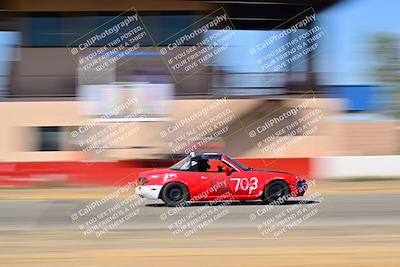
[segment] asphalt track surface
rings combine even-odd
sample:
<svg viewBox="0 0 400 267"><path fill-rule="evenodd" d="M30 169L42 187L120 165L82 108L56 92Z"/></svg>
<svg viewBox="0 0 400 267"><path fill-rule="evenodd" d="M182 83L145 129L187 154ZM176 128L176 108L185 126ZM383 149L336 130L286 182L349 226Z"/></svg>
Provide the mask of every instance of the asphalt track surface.
<svg viewBox="0 0 400 267"><path fill-rule="evenodd" d="M87 208L96 200L0 200L0 266L183 266L381 266L400 266L400 192L369 192L358 193L311 195L289 201L281 206L269 206L261 205L257 202L241 203L195 203L181 209L166 208L158 201L145 201L135 198L128 200L108 200L88 212ZM127 219L108 232L102 232L98 229L87 230L96 223L87 223L95 217L104 221L117 212Z"/></svg>

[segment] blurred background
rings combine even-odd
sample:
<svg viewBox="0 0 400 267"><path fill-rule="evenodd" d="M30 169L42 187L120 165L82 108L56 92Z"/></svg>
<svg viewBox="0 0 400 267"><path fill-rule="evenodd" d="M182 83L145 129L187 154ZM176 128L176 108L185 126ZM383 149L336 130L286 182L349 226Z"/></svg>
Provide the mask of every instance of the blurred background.
<svg viewBox="0 0 400 267"><path fill-rule="evenodd" d="M308 266L399 266L400 182L400 3L396 0L254 0L250 1L200 0L0 0L0 266L182 266ZM309 180L311 187L301 200L292 199L279 206L264 206L257 202L231 203L211 206L199 202L177 210L135 197L132 189L141 171L168 167L192 151L225 153L250 167L292 172ZM206 227L188 226L199 231L190 238L173 234L173 225L197 214L202 217L209 209L218 214L218 219ZM271 226L268 221L275 218L284 232L280 236L262 235L260 230ZM129 204L129 220L120 221ZM293 216L305 211L305 215L292 222Z"/></svg>
<svg viewBox="0 0 400 267"><path fill-rule="evenodd" d="M113 184L127 174L143 169L167 166L191 150L224 152L258 167L285 169L310 177L381 176L400 175L398 155L400 151L399 132L399 23L394 0L384 2L371 0L277 1L123 1L4 1L0 2L1 13L0 28L0 143L0 185L21 185L39 180L58 183ZM228 17L233 37L224 43L226 49L201 63L196 70L187 72L170 68L159 49L168 48L172 37L182 30L204 23L204 17L215 18L212 12L221 9ZM105 53L113 62L101 70L82 65L79 57L72 52L81 41L110 28L134 13L132 6L136 9L147 34L138 47L125 46L118 57ZM316 100L280 125L283 127L316 110L324 116L316 124L317 130L307 134L283 134L273 136L273 140L281 139L289 145L279 150L260 149L261 138L275 134L277 127L263 132L259 139L249 137L248 132L310 98ZM224 104L235 116L226 123L227 130L204 141L211 134L187 134L189 130L220 113L223 109L212 109L203 118L185 123L178 131L168 131L174 124L219 100L226 99ZM284 61L290 57L290 43L298 40L304 32L302 55L279 66L268 64L274 59ZM87 50L95 51L132 30L129 26L90 46ZM183 51L208 37L215 29L210 29L179 46L175 51ZM294 24L313 13L316 19L300 27L296 32L282 34ZM273 35L281 37L264 49L259 49L264 41ZM259 50L255 56L248 51L255 47ZM268 56L268 60L260 64L262 56ZM166 129L169 136L159 135ZM202 146L192 147L201 141Z"/></svg>

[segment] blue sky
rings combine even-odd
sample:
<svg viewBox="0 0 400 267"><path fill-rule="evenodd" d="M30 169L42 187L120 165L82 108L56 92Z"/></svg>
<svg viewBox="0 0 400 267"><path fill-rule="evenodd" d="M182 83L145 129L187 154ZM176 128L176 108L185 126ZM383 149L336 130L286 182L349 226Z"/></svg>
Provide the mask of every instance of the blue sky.
<svg viewBox="0 0 400 267"><path fill-rule="evenodd" d="M365 85L374 83L370 75L373 62L370 53L372 36L377 33L391 33L400 37L400 0L347 0L333 6L318 15L319 21L318 25L322 25L327 35L323 40L324 49L315 56L317 71L324 73L322 83L333 85ZM248 52L250 48L261 42L276 32L248 31L238 31L232 39L229 49L221 54L217 59L218 64L231 71L244 72L262 72L255 58L250 56ZM18 42L18 33L0 32L0 76L8 72L7 62L11 59L10 46ZM298 71L304 69L303 63L297 66ZM275 45L279 45L278 41Z"/></svg>
<svg viewBox="0 0 400 267"><path fill-rule="evenodd" d="M347 0L335 5L321 13L317 15L318 20L317 25L322 25L327 36L321 39L323 47L314 58L317 71L324 73L322 83L332 85L364 85L375 84L370 75L373 62L373 58L370 53L371 48L371 41L375 33L390 33L400 36L400 0ZM271 31L267 32L259 31L238 31L232 40L229 50L223 54L217 59L218 64L232 71L245 72L253 72L262 71L256 63L256 60L250 56L248 52L250 48L263 41L276 32ZM297 70L304 70L304 64L297 65Z"/></svg>
<svg viewBox="0 0 400 267"><path fill-rule="evenodd" d="M346 84L350 85L359 84L369 84L374 83L370 74L373 62L373 58L370 53L372 36L377 33L390 33L400 37L400 0L348 0L336 5L320 14L319 18L329 34L328 43L325 43L327 50L316 58L318 70L329 73L323 81L327 84Z"/></svg>
<svg viewBox="0 0 400 267"><path fill-rule="evenodd" d="M0 30L0 95L4 93L1 91L3 91L8 82L8 78L5 76L10 74L10 61L13 60L14 54L12 48L13 45L17 45L19 42L18 38L20 38L18 34L14 32L1 32Z"/></svg>

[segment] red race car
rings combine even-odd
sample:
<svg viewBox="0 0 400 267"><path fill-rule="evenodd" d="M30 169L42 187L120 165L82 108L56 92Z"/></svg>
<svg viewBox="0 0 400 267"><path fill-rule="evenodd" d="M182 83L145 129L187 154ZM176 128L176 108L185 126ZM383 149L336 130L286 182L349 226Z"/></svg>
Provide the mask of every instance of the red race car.
<svg viewBox="0 0 400 267"><path fill-rule="evenodd" d="M285 172L270 170L255 170L244 165L224 154L214 153L205 153L196 155L192 153L168 169L140 172L139 185L135 190L136 194L143 198L155 200L160 199L164 201L168 206L178 206L188 201L235 200L255 200L260 199L267 203L285 200L289 197L303 196L307 188L306 181L295 175Z"/></svg>

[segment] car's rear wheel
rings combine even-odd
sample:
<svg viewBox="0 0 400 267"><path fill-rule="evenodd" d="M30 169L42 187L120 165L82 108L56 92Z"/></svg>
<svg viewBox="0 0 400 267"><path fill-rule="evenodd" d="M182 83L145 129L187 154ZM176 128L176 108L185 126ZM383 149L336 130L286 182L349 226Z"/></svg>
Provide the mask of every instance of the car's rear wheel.
<svg viewBox="0 0 400 267"><path fill-rule="evenodd" d="M163 188L161 197L164 202L165 202L167 206L177 206L189 200L189 193L185 185L184 185L180 183L169 183Z"/></svg>
<svg viewBox="0 0 400 267"><path fill-rule="evenodd" d="M290 189L287 183L281 180L277 180L271 182L265 187L263 195L263 202L266 203L270 203L276 201L277 203L279 199L285 200L290 193Z"/></svg>

